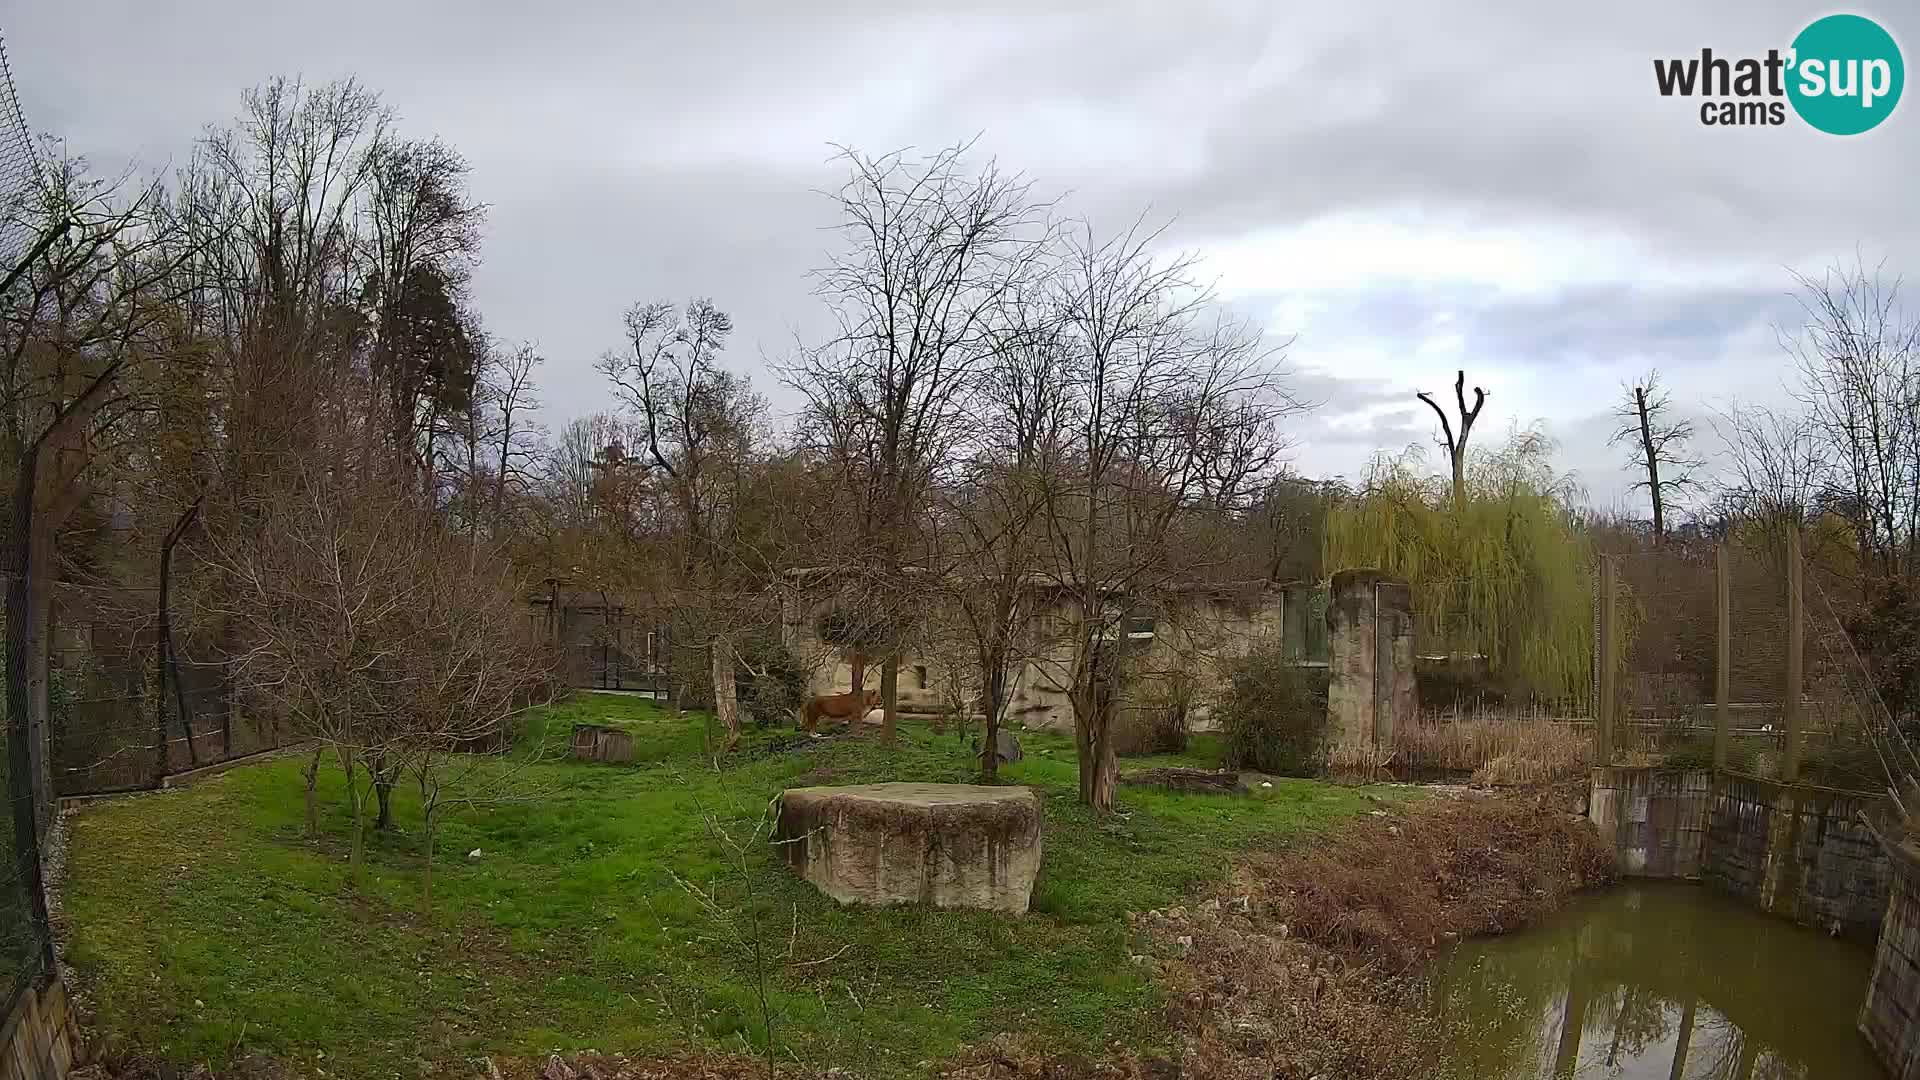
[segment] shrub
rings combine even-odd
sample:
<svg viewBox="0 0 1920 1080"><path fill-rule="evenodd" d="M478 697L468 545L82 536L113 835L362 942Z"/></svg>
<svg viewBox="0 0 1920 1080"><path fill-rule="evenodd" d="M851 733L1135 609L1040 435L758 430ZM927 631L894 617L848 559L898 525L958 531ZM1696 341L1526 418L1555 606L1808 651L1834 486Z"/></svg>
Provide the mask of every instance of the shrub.
<svg viewBox="0 0 1920 1080"><path fill-rule="evenodd" d="M1248 768L1279 775L1312 776L1325 770L1327 716L1327 675L1323 669L1301 668L1275 648L1267 648L1234 661L1227 671L1228 686L1218 708L1229 768Z"/></svg>
<svg viewBox="0 0 1920 1080"><path fill-rule="evenodd" d="M1120 756L1137 756L1183 752L1188 745L1190 711L1194 694L1193 682L1189 676L1177 674L1164 679L1142 680L1133 706L1123 709L1115 725L1115 753Z"/></svg>
<svg viewBox="0 0 1920 1080"><path fill-rule="evenodd" d="M736 689L739 708L755 726L763 729L790 723L807 699L808 672L791 651L777 641L766 638L754 638L740 643L737 650Z"/></svg>

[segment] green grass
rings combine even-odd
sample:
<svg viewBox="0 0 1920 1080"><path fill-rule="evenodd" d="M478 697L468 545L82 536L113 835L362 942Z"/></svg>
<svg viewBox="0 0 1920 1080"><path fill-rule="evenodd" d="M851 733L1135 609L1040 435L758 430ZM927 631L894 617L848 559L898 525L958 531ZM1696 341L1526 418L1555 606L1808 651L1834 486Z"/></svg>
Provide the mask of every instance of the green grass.
<svg viewBox="0 0 1920 1080"><path fill-rule="evenodd" d="M967 1043L1004 1031L1035 1032L1057 1046L1092 1050L1116 1040L1150 1043L1155 987L1129 962L1125 912L1164 906L1226 873L1232 856L1347 816L1367 805L1360 790L1286 779L1248 798L1121 788L1122 812L1102 819L1076 804L1073 741L1050 733L1023 733L1026 759L1003 770L1003 782L1036 786L1046 795L1046 857L1029 916L836 906L752 844L742 872L707 823L745 839L777 791L797 783L972 780L971 759L959 739L907 723L893 749L856 737L782 750L792 731L758 733L718 768L702 754L704 717L676 720L641 699L585 694L536 718L516 755L485 767L511 776L515 800L453 811L438 830L432 912L423 915L419 803L404 789L396 797L396 831L373 839L363 889L347 881L348 812L337 767L322 774L323 837L304 839L299 760L247 766L181 791L98 804L73 818L65 893L70 959L94 997L99 1031L125 1047L216 1065L250 1052L326 1063L330 1075L469 1074L471 1057L568 1049L670 1053L696 1043L737 1051L765 1040L750 940L762 942L778 1053L877 1075L917 1075ZM635 735L633 766L560 760L572 722L616 723ZM687 890L711 890L729 921L716 920ZM1213 764L1205 759L1164 757L1125 764Z"/></svg>

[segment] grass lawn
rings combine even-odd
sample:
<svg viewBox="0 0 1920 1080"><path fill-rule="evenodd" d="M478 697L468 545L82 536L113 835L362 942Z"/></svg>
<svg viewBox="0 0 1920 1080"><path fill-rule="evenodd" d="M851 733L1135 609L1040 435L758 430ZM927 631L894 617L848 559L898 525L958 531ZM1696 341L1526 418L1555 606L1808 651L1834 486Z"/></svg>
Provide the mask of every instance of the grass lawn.
<svg viewBox="0 0 1920 1080"><path fill-rule="evenodd" d="M102 802L72 817L64 896L69 958L92 997L100 1035L174 1060L222 1063L249 1052L310 1061L335 1076L468 1074L480 1054L534 1055L557 1049L671 1053L697 1043L738 1051L764 1039L751 942L757 924L779 1055L883 1076L920 1074L967 1043L1003 1031L1034 1031L1057 1045L1091 1050L1115 1040L1151 1043L1152 982L1128 960L1127 911L1164 906L1225 873L1233 854L1335 821L1368 805L1357 789L1286 779L1248 798L1121 789L1122 813L1102 820L1077 806L1072 739L1023 733L1027 759L1002 771L1004 782L1036 786L1046 795L1046 855L1030 915L838 908L755 845L743 873L708 827L708 818L744 838L777 792L795 784L971 780L971 759L958 738L906 723L894 748L850 736L786 750L792 731L758 732L718 770L702 756L703 717L676 720L640 698L585 694L536 718L516 755L486 767L514 771L520 800L453 813L438 830L432 910L423 914L418 799L396 793L396 831L371 843L366 886L356 894L346 878L349 820L337 767L322 774L323 838L304 839L299 760L243 767L180 791ZM580 720L620 725L635 734L635 765L562 761L570 726ZM1218 748L1203 736L1185 758L1134 759L1122 767L1209 761ZM729 918L716 920L687 890L712 890Z"/></svg>

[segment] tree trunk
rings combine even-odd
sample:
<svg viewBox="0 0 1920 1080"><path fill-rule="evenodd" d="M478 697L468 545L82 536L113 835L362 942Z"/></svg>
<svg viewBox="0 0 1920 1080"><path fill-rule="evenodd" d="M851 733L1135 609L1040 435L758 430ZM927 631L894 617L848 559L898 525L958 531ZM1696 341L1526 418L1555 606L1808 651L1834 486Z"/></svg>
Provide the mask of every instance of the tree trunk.
<svg viewBox="0 0 1920 1080"><path fill-rule="evenodd" d="M13 494L12 518L4 532L3 564L7 572L5 614L6 653L5 658L9 769L16 792L23 781L50 786L50 778L36 770L46 766L44 755L35 755L31 744L33 687L29 685L30 656L34 646L29 580L34 522L36 446L22 454ZM13 798L15 873L24 884L35 927L47 926L47 912L36 838L41 823L40 799ZM53 970L54 960L50 936L40 935L41 962L46 970ZM40 684L42 707L46 685Z"/></svg>
<svg viewBox="0 0 1920 1080"><path fill-rule="evenodd" d="M306 833L307 838L317 838L319 834L318 808L316 791L317 779L324 749L316 749L303 772L305 787Z"/></svg>
<svg viewBox="0 0 1920 1080"><path fill-rule="evenodd" d="M422 903L424 914L431 914L432 905L435 827L437 823L437 808L432 800L423 794L423 854L424 858Z"/></svg>
<svg viewBox="0 0 1920 1080"><path fill-rule="evenodd" d="M866 659L863 652L856 650L849 655L850 677L850 692L858 695L864 688Z"/></svg>
<svg viewBox="0 0 1920 1080"><path fill-rule="evenodd" d="M880 681L881 703L883 712L880 737L883 745L891 745L895 740L898 703L898 656L889 656L883 666Z"/></svg>
<svg viewBox="0 0 1920 1080"><path fill-rule="evenodd" d="M377 812L374 828L378 830L388 830L392 828L391 799L398 769L389 767L384 755L379 755L371 759L369 770L373 783L373 789L377 802Z"/></svg>
<svg viewBox="0 0 1920 1080"><path fill-rule="evenodd" d="M990 781L997 778L998 763L997 740L1005 696L1006 666L1004 653L996 651L988 653L983 664L982 676L984 716L983 745L981 769L984 778Z"/></svg>
<svg viewBox="0 0 1920 1080"><path fill-rule="evenodd" d="M349 879L357 890L363 883L365 816L366 795L360 790L357 779L356 760L353 751L342 748L340 752L341 762L346 779L352 821L349 856Z"/></svg>
<svg viewBox="0 0 1920 1080"><path fill-rule="evenodd" d="M1086 639L1076 693L1076 739L1079 761L1079 792L1081 801L1101 813L1113 809L1117 774L1117 759L1112 739L1113 717L1116 705L1111 667L1113 660L1106 648L1091 636L1098 633L1098 627L1083 622Z"/></svg>
<svg viewBox="0 0 1920 1080"><path fill-rule="evenodd" d="M171 585L171 567L176 546L199 513L202 500L197 498L190 504L164 536L160 552L156 645L157 663L156 728L158 736L157 761L157 776L165 776L169 767L169 758L165 719L168 678L172 679L178 712L186 740L190 764L197 767L198 762L192 727L178 670L170 613Z"/></svg>
<svg viewBox="0 0 1920 1080"><path fill-rule="evenodd" d="M724 749L730 751L737 746L740 737L735 670L734 644L730 636L722 634L714 637L710 649L712 686L715 705L715 717L725 734Z"/></svg>
<svg viewBox="0 0 1920 1080"><path fill-rule="evenodd" d="M1644 388L1635 386L1634 393L1642 442L1643 455L1647 471L1655 544L1663 543L1666 535L1664 523L1664 502L1658 468L1658 453L1652 436L1648 407Z"/></svg>

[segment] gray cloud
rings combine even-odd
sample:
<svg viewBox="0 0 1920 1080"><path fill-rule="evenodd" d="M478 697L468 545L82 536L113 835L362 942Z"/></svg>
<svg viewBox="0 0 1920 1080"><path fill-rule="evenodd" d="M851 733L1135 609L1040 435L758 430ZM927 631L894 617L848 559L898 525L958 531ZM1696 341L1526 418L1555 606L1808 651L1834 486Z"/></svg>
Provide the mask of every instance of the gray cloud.
<svg viewBox="0 0 1920 1080"><path fill-rule="evenodd" d="M732 2L670 12L608 2L552 12L490 0L420 4L342 0L319 10L217 0L179 6L70 0L11 13L4 27L29 120L105 161L178 159L202 125L232 116L242 88L283 71L319 80L354 72L385 95L410 133L443 135L472 159L474 192L492 208L477 296L497 333L537 340L550 358L544 393L554 420L607 405L591 360L617 339L619 313L634 300L711 295L737 316L734 361L786 403L765 363L824 327L807 275L827 247L833 142L876 151L969 139L1104 228L1147 213L1172 223L1167 240L1207 257L1232 304L1284 336L1301 395L1324 404L1296 426L1299 468L1357 476L1372 452L1427 440L1430 419L1411 392L1446 387L1457 365L1494 391L1484 432L1539 420L1561 439L1563 459L1604 503L1626 483L1597 423L1622 380L1659 365L1689 408L1776 393L1784 371L1769 325L1792 317L1787 271L1855 253L1913 269L1920 238L1908 191L1920 164L1916 102L1869 136L1835 140L1802 127L1720 130L1701 127L1690 103L1654 93L1650 59L1695 52L1756 53L1783 44L1818 11L1795 0L1718 7L1626 0L1600 5L1477 3L1414 6L1371 0L1284 11L1266 3L968 5L862 0L826 8ZM1873 13L1911 41L1920 22L1889 5Z"/></svg>

